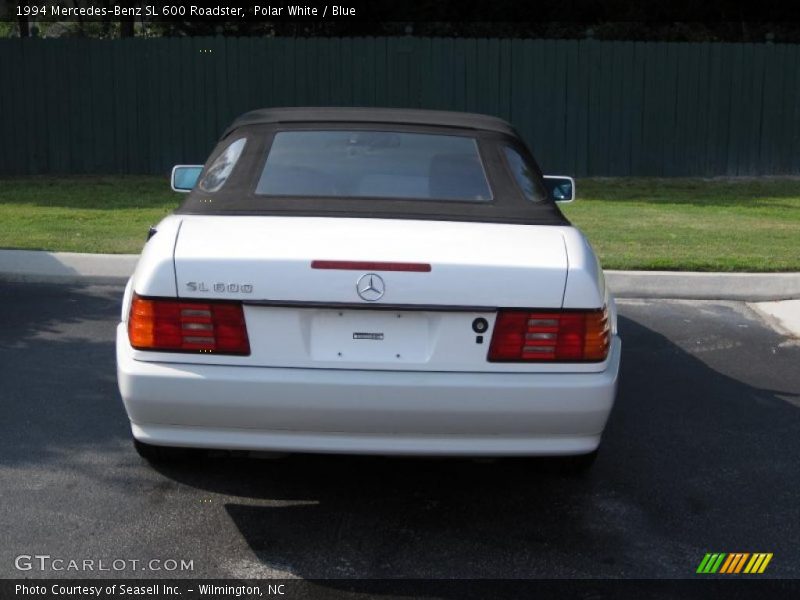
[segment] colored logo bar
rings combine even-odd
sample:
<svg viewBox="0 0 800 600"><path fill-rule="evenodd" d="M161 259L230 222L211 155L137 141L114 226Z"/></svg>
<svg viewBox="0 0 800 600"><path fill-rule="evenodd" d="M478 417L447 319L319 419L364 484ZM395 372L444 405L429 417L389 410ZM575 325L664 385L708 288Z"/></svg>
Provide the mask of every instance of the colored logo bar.
<svg viewBox="0 0 800 600"><path fill-rule="evenodd" d="M701 574L738 574L742 573L749 574L757 574L764 573L773 556L773 553L706 553L700 564L697 568L696 573Z"/></svg>

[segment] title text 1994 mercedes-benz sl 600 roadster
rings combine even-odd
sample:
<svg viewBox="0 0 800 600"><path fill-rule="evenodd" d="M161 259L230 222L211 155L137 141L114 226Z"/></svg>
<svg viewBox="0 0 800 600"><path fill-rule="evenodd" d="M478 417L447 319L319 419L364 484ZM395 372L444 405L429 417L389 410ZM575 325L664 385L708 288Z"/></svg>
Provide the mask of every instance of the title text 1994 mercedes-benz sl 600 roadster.
<svg viewBox="0 0 800 600"><path fill-rule="evenodd" d="M597 259L584 236L566 220L555 203L572 199L575 185L569 177L543 177L528 149L506 121L481 115L416 110L337 108L261 109L242 116L225 132L205 166L177 166L171 175L174 190L190 192L181 207L154 227L125 293L117 339L118 382L138 452L150 460L170 457L188 448L335 453L502 456L569 456L586 465L596 452L615 397L621 350L614 304Z"/></svg>

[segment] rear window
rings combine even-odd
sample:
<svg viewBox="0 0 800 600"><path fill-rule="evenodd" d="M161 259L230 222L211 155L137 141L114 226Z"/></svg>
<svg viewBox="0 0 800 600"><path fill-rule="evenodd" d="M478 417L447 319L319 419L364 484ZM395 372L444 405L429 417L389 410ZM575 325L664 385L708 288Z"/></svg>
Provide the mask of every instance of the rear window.
<svg viewBox="0 0 800 600"><path fill-rule="evenodd" d="M543 201L546 197L544 190L537 182L538 181L530 165L526 164L524 158L515 150L509 147L505 147L504 152L510 169L518 185L528 200L535 201Z"/></svg>
<svg viewBox="0 0 800 600"><path fill-rule="evenodd" d="M331 197L394 198L489 202L492 198L475 138L463 136L396 132L364 131L286 131L276 133L256 188L256 195L291 197Z"/></svg>
<svg viewBox="0 0 800 600"><path fill-rule="evenodd" d="M225 184L234 168L241 155L246 143L246 138L241 138L234 141L218 156L205 173L199 183L200 189L207 192L217 192Z"/></svg>

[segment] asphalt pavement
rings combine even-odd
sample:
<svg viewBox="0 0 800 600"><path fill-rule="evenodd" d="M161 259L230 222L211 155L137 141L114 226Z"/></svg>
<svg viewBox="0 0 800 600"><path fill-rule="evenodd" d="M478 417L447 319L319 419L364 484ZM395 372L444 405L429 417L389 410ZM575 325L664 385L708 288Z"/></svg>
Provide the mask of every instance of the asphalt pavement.
<svg viewBox="0 0 800 600"><path fill-rule="evenodd" d="M216 456L185 465L154 469L135 455L115 380L114 335L123 287L0 283L0 517L4 542L0 548L0 577L396 577L445 578L604 577L691 578L705 552L767 552L775 554L764 576L800 578L800 342L774 330L744 303L717 301L622 300L620 326L624 344L620 390L596 465L587 476L569 478L536 461L293 456L276 459ZM16 570L17 556L38 554L67 561L94 560L95 571ZM163 571L168 560L191 561L192 570ZM96 571L100 560L108 568L114 560L126 561L124 570Z"/></svg>

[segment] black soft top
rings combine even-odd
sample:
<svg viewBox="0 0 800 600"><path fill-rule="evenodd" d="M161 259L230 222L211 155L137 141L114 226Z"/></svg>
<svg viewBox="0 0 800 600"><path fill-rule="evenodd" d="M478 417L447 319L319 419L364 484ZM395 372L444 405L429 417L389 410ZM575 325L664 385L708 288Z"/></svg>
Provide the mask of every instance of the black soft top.
<svg viewBox="0 0 800 600"><path fill-rule="evenodd" d="M293 108L269 108L250 111L238 117L225 133L224 137L232 131L242 126L255 124L304 123L360 123L416 125L482 130L515 135L513 128L505 121L496 117L473 113L412 109L370 108L352 107L295 107Z"/></svg>
<svg viewBox="0 0 800 600"><path fill-rule="evenodd" d="M411 109L322 107L318 108L269 108L248 112L237 118L225 132L206 163L206 170L233 140L245 137L249 140L230 177L219 191L210 193L195 187L177 210L177 214L307 216L410 219L553 225L570 224L550 198L541 182L541 171L527 148L511 125L499 118L479 114ZM355 130L419 132L433 134L470 136L476 140L493 199L487 202L401 198L268 196L255 194L255 190L275 134L280 131L297 130ZM540 198L532 201L525 196L516 181L505 158L505 147L511 147L522 155L538 184Z"/></svg>

